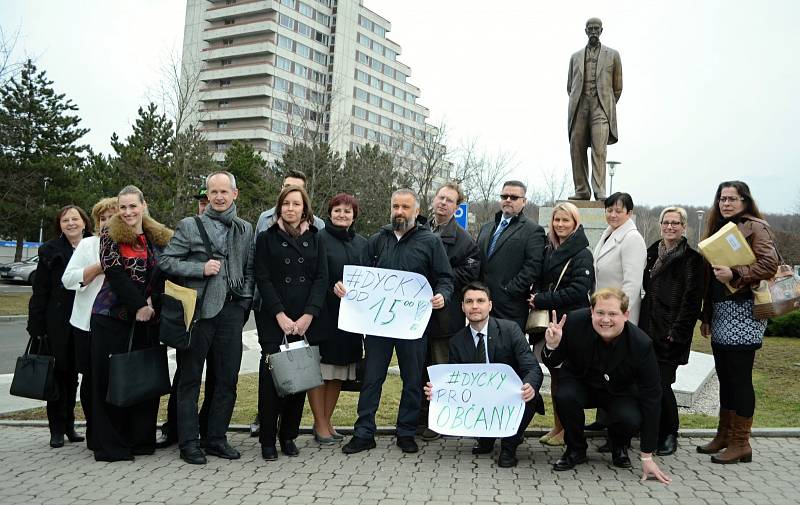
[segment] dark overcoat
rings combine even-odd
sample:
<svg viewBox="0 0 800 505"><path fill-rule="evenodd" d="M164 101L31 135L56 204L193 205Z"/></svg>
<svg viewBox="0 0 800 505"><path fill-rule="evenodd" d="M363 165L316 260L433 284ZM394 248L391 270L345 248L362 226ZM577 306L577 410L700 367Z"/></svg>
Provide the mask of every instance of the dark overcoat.
<svg viewBox="0 0 800 505"><path fill-rule="evenodd" d="M338 329L338 319L341 300L333 291L333 286L343 278L343 270L345 265L358 265L367 243L366 238L355 233L351 228L345 229L334 225L326 221L325 228L319 231L318 235L324 247L327 263L328 275L325 301L317 330L322 362L334 365L346 365L357 362L362 356L362 335Z"/></svg>
<svg viewBox="0 0 800 505"><path fill-rule="evenodd" d="M314 317L306 336L310 343L318 344L318 330L319 316L324 303L328 280L327 263L325 259L325 252L316 227L312 225L297 238L293 238L279 227L277 222L259 234L256 241L255 264L256 285L262 297L261 311L256 312L256 317L260 319L259 327L264 330L264 335L259 334L259 341L262 345L282 343L284 335L276 320L277 314L284 312L286 316L295 321L306 313Z"/></svg>

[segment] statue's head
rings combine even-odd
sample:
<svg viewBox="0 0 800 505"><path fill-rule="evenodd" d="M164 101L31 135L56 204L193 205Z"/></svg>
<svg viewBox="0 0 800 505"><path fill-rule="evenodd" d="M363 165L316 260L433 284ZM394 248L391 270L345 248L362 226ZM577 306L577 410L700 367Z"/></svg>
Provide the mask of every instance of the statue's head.
<svg viewBox="0 0 800 505"><path fill-rule="evenodd" d="M585 32L589 40L589 44L593 46L599 44L599 38L603 30L602 25L602 21L598 18L594 17L589 19L588 19L586 23Z"/></svg>

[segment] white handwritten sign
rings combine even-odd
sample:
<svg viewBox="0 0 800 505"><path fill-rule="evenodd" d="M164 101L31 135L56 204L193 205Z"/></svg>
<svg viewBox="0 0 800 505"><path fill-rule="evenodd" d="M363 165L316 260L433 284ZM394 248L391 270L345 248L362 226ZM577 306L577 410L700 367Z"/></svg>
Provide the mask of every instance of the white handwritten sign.
<svg viewBox="0 0 800 505"><path fill-rule="evenodd" d="M434 431L445 435L479 437L507 437L516 434L521 422L525 406L521 394L522 382L512 368L505 364L462 364L458 365L436 365L428 367L428 372L433 388L429 412L428 426Z"/></svg>
<svg viewBox="0 0 800 505"><path fill-rule="evenodd" d="M338 324L339 329L356 333L411 340L421 338L432 313L431 298L433 297L432 288L425 277L417 273L377 268L348 265L344 265L343 283L347 292L341 303Z"/></svg>

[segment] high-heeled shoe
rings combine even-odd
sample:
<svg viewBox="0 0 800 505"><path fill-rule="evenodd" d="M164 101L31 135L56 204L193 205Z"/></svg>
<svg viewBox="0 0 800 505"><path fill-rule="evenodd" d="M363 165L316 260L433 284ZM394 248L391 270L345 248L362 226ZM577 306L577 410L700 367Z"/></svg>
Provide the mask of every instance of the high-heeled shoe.
<svg viewBox="0 0 800 505"><path fill-rule="evenodd" d="M321 445L325 446L337 444L337 440L332 437L324 437L320 436L316 429L312 427L312 432L316 441Z"/></svg>
<svg viewBox="0 0 800 505"><path fill-rule="evenodd" d="M334 440L339 441L341 441L345 439L344 435L340 434L335 428L331 428L331 436Z"/></svg>

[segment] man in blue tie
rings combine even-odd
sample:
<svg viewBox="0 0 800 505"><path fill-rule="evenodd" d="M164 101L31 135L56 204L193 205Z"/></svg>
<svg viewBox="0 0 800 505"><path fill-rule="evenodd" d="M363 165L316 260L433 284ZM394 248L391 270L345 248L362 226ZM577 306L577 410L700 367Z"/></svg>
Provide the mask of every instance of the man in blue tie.
<svg viewBox="0 0 800 505"><path fill-rule="evenodd" d="M511 180L504 183L501 191L500 202L501 211L497 213L494 220L486 223L482 226L478 236L477 242L481 255L481 278L489 287L492 293L494 302L491 315L498 318L508 319L517 323L523 331L529 309L527 300L529 296L531 285L537 283L540 277L545 243L545 234L543 228L523 215L523 211L526 201L526 185L519 181Z"/></svg>

